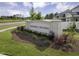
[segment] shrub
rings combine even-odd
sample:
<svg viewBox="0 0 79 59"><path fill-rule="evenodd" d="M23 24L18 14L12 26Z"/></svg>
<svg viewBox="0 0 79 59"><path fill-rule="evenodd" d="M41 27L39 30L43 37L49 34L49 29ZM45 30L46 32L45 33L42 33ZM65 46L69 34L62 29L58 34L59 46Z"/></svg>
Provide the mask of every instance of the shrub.
<svg viewBox="0 0 79 59"><path fill-rule="evenodd" d="M17 27L17 30L24 31L24 26L19 26L21 27Z"/></svg>
<svg viewBox="0 0 79 59"><path fill-rule="evenodd" d="M71 43L71 38L67 35L63 35L65 34L62 35L57 39L55 43L59 45L62 45L66 44Z"/></svg>
<svg viewBox="0 0 79 59"><path fill-rule="evenodd" d="M45 47L49 45L49 41L44 38L39 38L39 39L34 41L37 46L41 47Z"/></svg>
<svg viewBox="0 0 79 59"><path fill-rule="evenodd" d="M20 27L17 27L17 30L20 30Z"/></svg>
<svg viewBox="0 0 79 59"><path fill-rule="evenodd" d="M37 38L42 37L46 37L48 40L48 35L40 33L40 31L38 34L38 32L27 29L24 29L24 26L20 26L22 27L17 27L17 30L19 30L19 32L22 32L27 35L32 35L32 37L36 39Z"/></svg>
<svg viewBox="0 0 79 59"><path fill-rule="evenodd" d="M51 32L48 36L49 40L53 41L55 36L53 32Z"/></svg>
<svg viewBox="0 0 79 59"><path fill-rule="evenodd" d="M76 32L79 32L79 29L75 29Z"/></svg>
<svg viewBox="0 0 79 59"><path fill-rule="evenodd" d="M64 33L66 31L71 32L75 32L76 30L76 26L75 21L71 26L66 29L63 29Z"/></svg>
<svg viewBox="0 0 79 59"><path fill-rule="evenodd" d="M22 32L24 30L24 26L21 26L20 29Z"/></svg>

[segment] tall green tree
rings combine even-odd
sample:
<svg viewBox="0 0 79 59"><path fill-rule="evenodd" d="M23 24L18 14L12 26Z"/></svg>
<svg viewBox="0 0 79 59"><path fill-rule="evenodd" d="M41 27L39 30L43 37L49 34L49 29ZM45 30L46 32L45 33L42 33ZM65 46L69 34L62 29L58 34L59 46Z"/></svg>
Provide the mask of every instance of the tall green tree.
<svg viewBox="0 0 79 59"><path fill-rule="evenodd" d="M54 15L54 17L59 18L58 13L57 11Z"/></svg>
<svg viewBox="0 0 79 59"><path fill-rule="evenodd" d="M30 19L33 20L34 20L36 13L34 12L34 8L32 6L32 9L30 11Z"/></svg>
<svg viewBox="0 0 79 59"><path fill-rule="evenodd" d="M49 19L53 19L53 13L50 13L49 15Z"/></svg>
<svg viewBox="0 0 79 59"><path fill-rule="evenodd" d="M38 20L42 19L42 17L41 12L36 13L34 10L33 6L32 9L30 11L30 19L33 20Z"/></svg>

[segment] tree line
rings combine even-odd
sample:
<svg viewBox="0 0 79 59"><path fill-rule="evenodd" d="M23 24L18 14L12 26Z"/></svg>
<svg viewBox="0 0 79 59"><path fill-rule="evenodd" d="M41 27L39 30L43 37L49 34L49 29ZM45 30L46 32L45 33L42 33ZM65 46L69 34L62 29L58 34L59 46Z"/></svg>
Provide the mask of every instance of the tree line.
<svg viewBox="0 0 79 59"><path fill-rule="evenodd" d="M42 16L41 12L37 12L37 14L34 10L34 9L33 7L30 11L30 15L29 19L31 20L35 20L48 19L53 19L54 17L58 18L58 14L57 11L54 15L53 13L47 14L44 16Z"/></svg>
<svg viewBox="0 0 79 59"><path fill-rule="evenodd" d="M1 15L0 20L15 20L24 19L26 18L21 17L17 17L14 15L12 16L2 16Z"/></svg>

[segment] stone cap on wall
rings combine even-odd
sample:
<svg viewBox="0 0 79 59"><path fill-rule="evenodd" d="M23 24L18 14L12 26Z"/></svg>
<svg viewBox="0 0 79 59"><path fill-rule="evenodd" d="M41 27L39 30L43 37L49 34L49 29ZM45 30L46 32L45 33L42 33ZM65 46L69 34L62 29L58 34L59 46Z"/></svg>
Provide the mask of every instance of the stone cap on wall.
<svg viewBox="0 0 79 59"><path fill-rule="evenodd" d="M31 21L42 21L51 22L55 22L56 21L61 22L61 20L57 20L51 19L46 19L42 20L26 20L26 22Z"/></svg>

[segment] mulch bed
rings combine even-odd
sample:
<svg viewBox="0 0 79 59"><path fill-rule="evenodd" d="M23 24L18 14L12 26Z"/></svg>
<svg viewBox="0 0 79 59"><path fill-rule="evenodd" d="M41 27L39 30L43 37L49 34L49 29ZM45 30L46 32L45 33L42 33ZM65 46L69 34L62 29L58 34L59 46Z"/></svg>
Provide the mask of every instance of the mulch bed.
<svg viewBox="0 0 79 59"><path fill-rule="evenodd" d="M32 43L33 42L32 37L29 36L19 32L12 32L12 39L19 40L25 42L31 42Z"/></svg>
<svg viewBox="0 0 79 59"><path fill-rule="evenodd" d="M33 39L34 38L30 35L27 35L23 33L19 32L12 32L12 36L13 38L11 39L14 39L18 41L18 40L26 43L27 42L29 42L35 44L38 49L42 51L49 47L50 46L50 42L48 42L48 41L44 39L45 40L39 40L39 37L37 40Z"/></svg>
<svg viewBox="0 0 79 59"><path fill-rule="evenodd" d="M53 43L51 44L49 40L49 42L45 40L41 40L37 39L39 40L32 39L34 38L30 35L27 35L23 33L19 32L17 32L13 31L12 34L13 39L16 39L18 41L29 42L35 44L38 49L42 51L51 46L51 48ZM76 43L78 46L78 47L74 47L73 49L74 50L70 52L79 52L79 43L79 39ZM62 49L61 45L60 48ZM58 45L58 47L59 47L59 46Z"/></svg>
<svg viewBox="0 0 79 59"><path fill-rule="evenodd" d="M73 52L79 52L79 40L76 40L76 42L75 46L73 50L75 51Z"/></svg>

